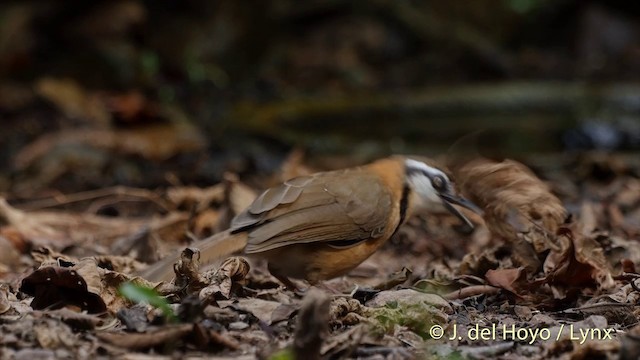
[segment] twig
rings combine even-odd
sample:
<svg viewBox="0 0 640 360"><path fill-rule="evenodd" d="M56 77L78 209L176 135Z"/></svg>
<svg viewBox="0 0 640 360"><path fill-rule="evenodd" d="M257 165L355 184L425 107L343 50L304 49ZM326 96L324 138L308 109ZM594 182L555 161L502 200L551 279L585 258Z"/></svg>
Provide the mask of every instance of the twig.
<svg viewBox="0 0 640 360"><path fill-rule="evenodd" d="M164 210L168 211L173 207L170 203L159 196L155 193L146 189L123 187L125 186L115 186L106 188L80 192L71 194L61 194L52 196L48 198L28 202L19 205L19 209L31 211L84 201L92 200L105 197L113 196L119 198L129 197L134 198L140 198L145 199L158 205Z"/></svg>
<svg viewBox="0 0 640 360"><path fill-rule="evenodd" d="M495 294L499 293L502 289L488 285L473 285L475 286L470 286L454 291L443 296L444 299L451 300L464 299L470 297L480 295L486 295Z"/></svg>

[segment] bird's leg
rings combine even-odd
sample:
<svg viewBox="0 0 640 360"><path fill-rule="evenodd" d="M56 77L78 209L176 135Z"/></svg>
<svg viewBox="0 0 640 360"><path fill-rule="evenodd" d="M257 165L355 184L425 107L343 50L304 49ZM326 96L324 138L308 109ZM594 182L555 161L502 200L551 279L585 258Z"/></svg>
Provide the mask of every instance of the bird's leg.
<svg viewBox="0 0 640 360"><path fill-rule="evenodd" d="M292 291L297 294L304 294L305 290L300 288L295 284L286 276L282 274L269 263L268 265L268 269L271 275L273 276L283 284L288 289Z"/></svg>
<svg viewBox="0 0 640 360"><path fill-rule="evenodd" d="M335 295L343 295L344 293L336 288L330 285L325 282L320 282L316 284L314 284L314 286L327 292L330 294Z"/></svg>

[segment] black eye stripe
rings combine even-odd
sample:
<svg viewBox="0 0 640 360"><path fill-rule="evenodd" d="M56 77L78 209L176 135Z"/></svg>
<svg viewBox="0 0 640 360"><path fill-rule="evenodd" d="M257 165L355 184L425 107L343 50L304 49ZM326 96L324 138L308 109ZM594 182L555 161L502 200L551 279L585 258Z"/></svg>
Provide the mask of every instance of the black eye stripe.
<svg viewBox="0 0 640 360"><path fill-rule="evenodd" d="M431 179L432 185L436 190L442 190L446 188L446 181L443 176L439 175L436 175Z"/></svg>
<svg viewBox="0 0 640 360"><path fill-rule="evenodd" d="M436 190L440 192L447 190L449 187L449 181L446 176L439 174L435 174L431 173L424 169L420 168L407 166L405 171L407 176L410 176L418 174L423 176L427 178L431 183L432 187Z"/></svg>

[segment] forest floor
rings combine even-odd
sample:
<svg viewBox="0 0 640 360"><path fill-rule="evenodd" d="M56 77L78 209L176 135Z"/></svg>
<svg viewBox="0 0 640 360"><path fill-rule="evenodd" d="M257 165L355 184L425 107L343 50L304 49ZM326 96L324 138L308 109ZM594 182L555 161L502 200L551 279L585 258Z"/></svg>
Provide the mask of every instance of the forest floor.
<svg viewBox="0 0 640 360"><path fill-rule="evenodd" d="M83 358L94 357L138 359L152 357L291 358L295 351L324 358L445 358L564 359L636 357L640 350L637 303L640 296L636 267L640 262L640 249L636 240L640 225L640 168L634 157L594 153L529 160L529 164L545 182L521 165L507 161L468 164L454 171L462 191L485 209L484 217L467 213L477 227L471 234L462 230L456 217L446 214L426 214L412 218L382 249L345 277L328 281L324 286L300 295L286 289L258 262L232 257L200 274L193 252L184 251L180 266L190 274L170 283L152 283L134 274L171 251L183 250L193 238L201 238L226 228L231 218L249 204L259 191L282 180L317 170L296 150L269 176L247 185L228 172L223 182L206 187L174 185L161 190L115 187L8 202L0 201L1 284L0 289L0 350L3 358ZM510 190L526 197L516 200Z"/></svg>

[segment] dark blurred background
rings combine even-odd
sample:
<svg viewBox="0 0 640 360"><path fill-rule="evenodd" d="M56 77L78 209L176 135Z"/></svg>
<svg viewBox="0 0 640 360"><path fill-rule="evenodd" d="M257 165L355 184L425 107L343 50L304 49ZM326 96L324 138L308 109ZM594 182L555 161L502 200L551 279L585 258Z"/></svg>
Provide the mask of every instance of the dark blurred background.
<svg viewBox="0 0 640 360"><path fill-rule="evenodd" d="M309 156L346 156L357 162L392 153L442 154L460 136L484 129L478 143L489 152L516 156L589 150L634 151L640 147L640 5L633 1L533 0L422 1L388 0L364 1L184 1L3 1L0 10L0 190L21 198L51 190L72 191L111 185L152 186L180 183L206 185L219 180L225 170L257 175L273 171L294 148L304 149Z"/></svg>

